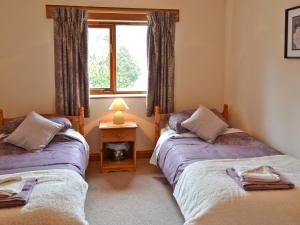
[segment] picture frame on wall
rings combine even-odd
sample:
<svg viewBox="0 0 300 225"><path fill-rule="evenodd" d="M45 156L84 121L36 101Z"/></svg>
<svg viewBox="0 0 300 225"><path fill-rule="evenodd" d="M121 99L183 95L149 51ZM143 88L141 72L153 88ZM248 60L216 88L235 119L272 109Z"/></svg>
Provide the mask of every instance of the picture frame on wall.
<svg viewBox="0 0 300 225"><path fill-rule="evenodd" d="M290 8L285 10L285 52L284 57L287 58L300 58L300 5L296 7Z"/></svg>

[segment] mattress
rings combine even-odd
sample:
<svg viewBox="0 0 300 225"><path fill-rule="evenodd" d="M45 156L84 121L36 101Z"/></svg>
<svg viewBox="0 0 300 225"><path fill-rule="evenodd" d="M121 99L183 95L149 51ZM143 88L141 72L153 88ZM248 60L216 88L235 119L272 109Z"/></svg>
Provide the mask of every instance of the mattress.
<svg viewBox="0 0 300 225"><path fill-rule="evenodd" d="M217 138L214 144L207 143L194 135L190 134L179 136L172 130L168 130L163 134L158 142L159 148L159 152L153 152L158 155L155 157L158 165L172 187L174 188L181 174L186 167L194 162L215 159L234 159L258 157L283 154L278 151L263 143L257 139L246 133L235 129L234 132L226 132Z"/></svg>

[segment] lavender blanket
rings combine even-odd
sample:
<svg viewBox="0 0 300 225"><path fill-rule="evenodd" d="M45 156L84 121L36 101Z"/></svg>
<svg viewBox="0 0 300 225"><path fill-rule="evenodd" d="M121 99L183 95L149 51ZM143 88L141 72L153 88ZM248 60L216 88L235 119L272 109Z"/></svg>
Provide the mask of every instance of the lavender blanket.
<svg viewBox="0 0 300 225"><path fill-rule="evenodd" d="M171 138L163 143L158 156L158 164L167 179L174 189L179 177L185 168L192 163L198 161L214 159L230 159L247 158L264 156L277 155L281 153L266 145L246 133L240 132L236 133L232 133L219 136L214 144L210 144L201 140L200 138Z"/></svg>
<svg viewBox="0 0 300 225"><path fill-rule="evenodd" d="M86 167L87 159L87 153L83 144L79 141L65 135L56 135L53 139L43 151L37 152L29 152L21 148L15 146L8 143L3 142L3 140L0 140L0 175L21 172L38 170L51 169L69 169L73 170L77 172L82 176L84 176Z"/></svg>

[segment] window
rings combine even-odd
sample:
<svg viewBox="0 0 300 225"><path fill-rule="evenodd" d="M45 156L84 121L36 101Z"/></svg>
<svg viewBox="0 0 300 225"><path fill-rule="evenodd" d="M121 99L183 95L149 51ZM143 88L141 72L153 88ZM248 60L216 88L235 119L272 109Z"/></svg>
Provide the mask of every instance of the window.
<svg viewBox="0 0 300 225"><path fill-rule="evenodd" d="M90 85L90 94L118 94L145 93L147 90L148 71L147 66L147 51L146 46L147 42L147 25L143 24L119 24L115 23L111 24L101 24L90 24L89 27L88 50L89 54L88 58L88 62Z"/></svg>

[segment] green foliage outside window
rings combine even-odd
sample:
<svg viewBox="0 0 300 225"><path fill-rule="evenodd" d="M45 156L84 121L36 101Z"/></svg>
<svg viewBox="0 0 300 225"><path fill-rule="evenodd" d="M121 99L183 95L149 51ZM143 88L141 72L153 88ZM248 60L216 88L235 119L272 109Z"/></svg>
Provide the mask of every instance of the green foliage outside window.
<svg viewBox="0 0 300 225"><path fill-rule="evenodd" d="M107 57L102 57L99 61L97 57L94 53L93 55L90 55L88 61L89 59L88 67L90 87L92 87L97 88L95 87L104 88L109 88L110 86L110 65L109 58Z"/></svg>
<svg viewBox="0 0 300 225"><path fill-rule="evenodd" d="M130 53L127 48L122 46L117 52L117 88L128 88L133 87L135 82L141 74L141 70L137 62L133 56Z"/></svg>
<svg viewBox="0 0 300 225"><path fill-rule="evenodd" d="M122 46L117 50L117 72L116 70L117 76L117 88L130 88L134 86L134 84L141 74L141 70L136 60L130 53L126 47ZM89 56L89 72L90 86L97 88L110 88L110 65L109 56L97 57L95 53Z"/></svg>

